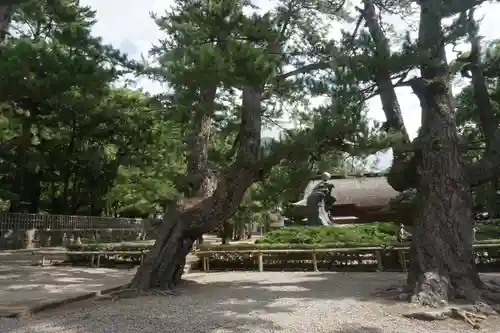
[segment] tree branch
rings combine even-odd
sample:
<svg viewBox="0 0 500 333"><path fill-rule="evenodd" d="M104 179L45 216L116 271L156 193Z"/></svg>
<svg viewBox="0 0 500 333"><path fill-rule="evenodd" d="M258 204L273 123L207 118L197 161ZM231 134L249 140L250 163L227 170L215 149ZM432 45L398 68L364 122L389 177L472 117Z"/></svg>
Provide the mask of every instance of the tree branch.
<svg viewBox="0 0 500 333"><path fill-rule="evenodd" d="M388 40L382 30L377 17L375 6L371 0L363 0L364 8L360 10L365 20L371 36L375 44L375 54L377 59L376 82L380 95L383 110L391 129L402 133L404 142L410 142L408 133L404 125L400 106L392 82L391 74L387 62L390 57L390 49Z"/></svg>
<svg viewBox="0 0 500 333"><path fill-rule="evenodd" d="M216 190L213 195L197 204L182 214L181 218L186 225L186 236L196 237L201 234L210 231L219 226L221 222L227 220L235 213L244 194L249 186L261 179L261 171L259 170L262 117L261 106L263 87L243 86L241 118L238 145L235 161L225 170L221 173ZM200 219L201 215L205 219Z"/></svg>
<svg viewBox="0 0 500 333"><path fill-rule="evenodd" d="M333 61L331 62L322 62L318 63L310 64L289 72L283 74L277 77L278 80L282 80L287 78L301 74L309 73L309 72L317 70L327 69L336 67L337 66Z"/></svg>
<svg viewBox="0 0 500 333"><path fill-rule="evenodd" d="M217 84L210 87L200 87L200 100L193 114L191 122L193 127L192 132L189 137L189 153L187 157L187 162L186 181L189 188L188 196L199 196L206 197L212 194L215 188L216 180L209 167L208 152L208 148L212 127L212 119L215 109L215 102L217 90Z"/></svg>
<svg viewBox="0 0 500 333"><path fill-rule="evenodd" d="M442 1L442 9L441 13L442 17L447 17L455 15L464 12L484 3L487 0L451 0L447 1ZM430 1L435 1L433 0L416 0L419 5L425 2Z"/></svg>
<svg viewBox="0 0 500 333"><path fill-rule="evenodd" d="M401 146L410 144L409 136L403 121L400 105L396 94L387 60L391 56L389 42L384 33L380 25L375 6L372 0L363 0L364 8L358 9L364 17L367 26L372 39L375 45L375 52L377 63L375 76L379 94L384 112L387 120L385 128L402 133L402 144L398 145L393 148L394 155L393 164L390 172L387 178L390 185L395 189L399 191L413 187L415 183L414 179L416 174L415 170L416 160L416 155L410 156L400 150ZM400 84L405 79L402 78Z"/></svg>
<svg viewBox="0 0 500 333"><path fill-rule="evenodd" d="M475 103L476 103L480 121L480 127L486 142L487 150L493 143L494 137L499 125L498 121L495 117L486 84L485 78L483 73L484 67L481 60L481 48L480 43L481 37L478 36L474 28L470 27L468 34L471 42L471 51L469 56L471 76ZM473 19L473 10L471 10L469 14L469 20L468 24L474 24Z"/></svg>
<svg viewBox="0 0 500 333"><path fill-rule="evenodd" d="M472 9L469 13L468 22L469 26L468 32L471 43L471 51L468 59L469 63L464 65L470 70L475 101L479 117L480 127L486 143L486 151L482 158L479 162L468 165L466 169L468 179L473 186L477 185L496 178L500 172L500 132L499 123L495 115L493 107L491 103L484 75L484 66L481 61L481 53L480 38L477 34L477 30L473 18L474 11Z"/></svg>

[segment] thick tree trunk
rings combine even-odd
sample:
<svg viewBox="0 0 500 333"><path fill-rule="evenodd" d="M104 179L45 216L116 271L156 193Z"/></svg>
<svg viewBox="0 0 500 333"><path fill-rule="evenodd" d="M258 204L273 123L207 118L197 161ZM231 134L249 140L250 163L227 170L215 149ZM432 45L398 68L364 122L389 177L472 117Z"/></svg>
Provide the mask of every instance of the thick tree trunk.
<svg viewBox="0 0 500 333"><path fill-rule="evenodd" d="M185 255L182 250L183 245L187 245L192 246L193 240L191 240L191 244L183 244L184 236L183 238L184 225L181 220L178 206L172 211L165 212L165 216L170 216L164 219L158 231L158 237L152 250L148 254L131 283L130 287L138 290L142 290L154 288L167 289L172 289L177 282L176 277L180 280L180 276L177 277L178 273L178 268L176 264L180 261L185 261Z"/></svg>
<svg viewBox="0 0 500 333"><path fill-rule="evenodd" d="M180 282L184 264L188 253L197 237L216 228L229 219L236 211L247 189L257 180L261 180L272 164L259 160L261 124L261 106L262 92L261 88L245 87L243 91L243 101L240 130L241 140L235 161L222 175L213 194L207 198L199 198L189 199L164 214L164 220L159 228L158 237L153 248L148 254L130 285L130 288L139 291L153 288L170 289Z"/></svg>
<svg viewBox="0 0 500 333"><path fill-rule="evenodd" d="M213 114L215 110L215 100L218 87L214 86L209 88L201 90L201 97L200 106L194 111L194 115L191 121L193 128L190 140L187 170L186 178L189 190L185 197L194 198L208 198L213 194L217 185L216 175L210 170L208 156L209 142L212 129ZM202 233L197 238L197 243L201 245L204 241Z"/></svg>
<svg viewBox="0 0 500 333"><path fill-rule="evenodd" d="M250 168L244 168L241 170L228 173L228 179L219 183L216 191L212 197L204 199L194 199L181 204L164 214L164 220L158 230L158 236L152 249L147 255L131 283L130 288L139 291L157 288L167 290L172 289L180 282L187 255L198 235L212 230L234 215L247 188L256 181L260 179L260 173Z"/></svg>
<svg viewBox="0 0 500 333"><path fill-rule="evenodd" d="M475 298L474 292L479 283L479 277L475 269L473 253L472 206L472 198L470 188L465 178L465 173L458 147L459 139L453 119L452 111L447 93L434 92L430 89L426 102L430 108L425 110L427 119L423 125L419 142L422 143L420 151L421 157L418 169L420 180L418 191L418 207L413 235L413 244L408 283L413 290L413 302L436 306L448 301L450 297L465 297L471 299Z"/></svg>
<svg viewBox="0 0 500 333"><path fill-rule="evenodd" d="M419 32L419 45L429 52L429 61L423 61L420 66L422 78L413 80L412 88L419 99L422 110L422 124L417 142L418 158L417 172L419 177L418 194L418 206L413 237L413 255L408 279L409 287L413 288L413 302L434 306L439 306L447 303L449 299L459 297L474 302L478 300L477 289L481 283L475 268L473 246L473 213L472 195L465 168L459 149L459 139L454 118L454 104L449 85L449 73L444 46L442 42L443 34L441 24L441 8L438 1L421 2L421 12Z"/></svg>
<svg viewBox="0 0 500 333"><path fill-rule="evenodd" d="M233 225L228 221L224 221L222 224L221 228L219 230L219 236L221 239L221 243L224 245L229 244L229 243L233 238L234 230L235 232Z"/></svg>
<svg viewBox="0 0 500 333"><path fill-rule="evenodd" d="M449 72L443 43L444 35L441 24L443 12L442 1L420 1L421 12L418 42L420 54L426 55L419 66L423 77L411 80L411 87L419 99L422 110L422 126L418 137L414 142L415 155L409 160L405 161L404 153L395 152L395 163L401 161L397 174L393 165L389 181L396 189L403 190L415 186L418 190L418 204L415 218L407 286L413 302L433 306L440 306L448 302L450 298L465 298L471 301L477 301L479 296L477 290L483 286L475 267L473 249L473 231L472 196L465 166L461 159L458 147L459 139L454 120L453 105L449 84ZM378 22L373 1L364 0L365 7L363 13L376 47L379 60L383 63L390 57L390 49L386 38ZM380 91L384 111L389 121L396 118L400 113L391 95L394 91L389 74L379 69L377 75L377 85ZM389 124L393 128L398 127L393 124Z"/></svg>
<svg viewBox="0 0 500 333"><path fill-rule="evenodd" d="M186 234L186 223L182 211L196 203L213 195L217 185L217 180L208 165L208 152L217 87L215 86L200 91L201 97L199 105L194 112L191 125L193 126L189 144L189 153L187 157L187 169L186 178L187 182L186 201L169 212L165 212L165 216L153 249L144 262L131 284L132 288L140 290L154 288L171 289L180 282L188 254L197 239L199 244L203 244L203 232ZM196 218L204 218L203 215Z"/></svg>

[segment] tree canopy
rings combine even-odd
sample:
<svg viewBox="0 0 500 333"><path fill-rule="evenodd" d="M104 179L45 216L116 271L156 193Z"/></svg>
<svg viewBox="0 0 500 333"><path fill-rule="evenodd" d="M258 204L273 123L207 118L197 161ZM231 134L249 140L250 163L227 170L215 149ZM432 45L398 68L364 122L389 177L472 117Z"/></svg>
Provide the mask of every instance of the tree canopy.
<svg viewBox="0 0 500 333"><path fill-rule="evenodd" d="M377 130L368 128L364 103L356 100L360 95L349 73L324 83L324 79L280 73L290 64L297 66L322 37L298 27L311 24L313 10L294 24L293 29L287 28L285 14L299 18L299 7L294 12L284 13L281 7L263 16L243 14L244 5L234 1L223 1L209 8L192 4L180 4L170 13L153 17L160 30L165 32L165 39L158 41L151 51L158 65L151 65L131 60L113 46L104 44L100 38L91 34L96 15L92 9L80 6L77 1L25 1L14 7L7 36L3 42L0 69L2 77L1 124L1 203L11 212L100 215L145 216L161 213L165 204L187 193L190 145L186 137L197 137L199 115L210 108L206 158L212 172L217 173L234 161L239 135L241 90L243 83L273 79L268 83L262 126L271 126L291 107L305 129L286 130L281 138L293 156L275 163L280 164L264 184L253 186L251 192L268 208L283 204L294 198L307 177L316 172L341 167L344 150L354 155L364 150L339 144L350 138L367 146ZM145 76L168 84L170 92L155 96L117 83L130 74ZM304 100L316 96L330 96L336 91L338 98L316 108L304 105ZM261 47L273 39L280 45L288 45L286 54L270 54ZM262 154L275 155L276 139L268 139L258 146ZM215 102L212 107L198 102L200 88ZM289 41L301 35L308 36L304 45L294 45ZM255 48L244 40L252 40L262 46ZM339 142L338 147L329 147L328 140Z"/></svg>

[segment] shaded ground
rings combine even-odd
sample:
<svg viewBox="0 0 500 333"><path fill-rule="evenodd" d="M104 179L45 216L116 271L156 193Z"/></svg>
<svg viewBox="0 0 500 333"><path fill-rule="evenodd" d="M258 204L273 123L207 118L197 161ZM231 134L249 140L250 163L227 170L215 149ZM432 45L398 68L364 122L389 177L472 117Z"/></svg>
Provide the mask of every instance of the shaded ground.
<svg viewBox="0 0 500 333"><path fill-rule="evenodd" d="M318 333L446 333L474 332L466 323L451 320L429 323L402 318L400 314L410 309L407 305L375 299L370 295L374 289L405 282L405 275L398 273L370 273L240 272L191 274L182 294L174 297L142 297L134 299L125 299L114 302L106 300L79 302L62 309L49 311L31 319L15 320L0 319L0 332L23 333L178 333L182 332L203 333L259 333L274 332L301 333L305 332ZM499 318L490 318L484 323L482 332L491 333L498 332ZM499 275L485 274L488 279L495 277L500 280Z"/></svg>
<svg viewBox="0 0 500 333"><path fill-rule="evenodd" d="M38 260L29 253L0 254L0 316L42 303L61 300L66 298L110 288L124 284L131 280L135 270L128 270L81 268L57 266L48 266L42 267L33 265Z"/></svg>

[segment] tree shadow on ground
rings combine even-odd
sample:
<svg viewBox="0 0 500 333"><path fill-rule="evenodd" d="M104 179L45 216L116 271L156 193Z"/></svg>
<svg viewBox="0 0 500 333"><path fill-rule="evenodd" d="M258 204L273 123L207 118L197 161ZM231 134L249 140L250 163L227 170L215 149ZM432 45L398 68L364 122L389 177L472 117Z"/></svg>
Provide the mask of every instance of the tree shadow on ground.
<svg viewBox="0 0 500 333"><path fill-rule="evenodd" d="M152 296L114 301L88 301L76 303L61 309L44 312L32 323L20 321L19 330L4 330L0 325L0 331L15 333L94 333L107 332L134 333L178 332L207 333L305 332L324 333L396 333L391 327L396 317L386 309L393 305L371 295L373 290L404 282L406 275L398 273L288 273L229 272L202 274L197 272L187 276L188 281L180 287L180 296ZM410 328L404 329L412 322L397 315L397 320L403 322L397 333L416 332ZM421 333L437 331L431 324L421 323ZM363 313L368 305L371 313ZM450 333L455 331L440 330L441 333Z"/></svg>

